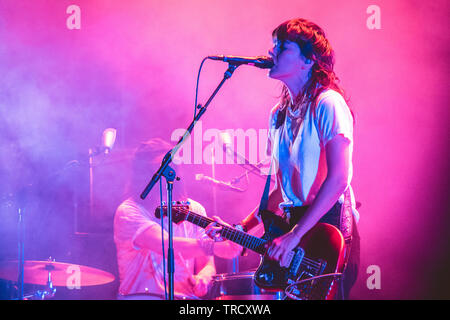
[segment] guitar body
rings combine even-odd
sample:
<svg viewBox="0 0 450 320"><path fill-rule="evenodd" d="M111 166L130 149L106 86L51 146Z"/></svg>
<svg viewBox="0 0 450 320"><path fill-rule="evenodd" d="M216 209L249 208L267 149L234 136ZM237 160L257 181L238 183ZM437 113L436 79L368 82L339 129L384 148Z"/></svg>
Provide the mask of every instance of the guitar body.
<svg viewBox="0 0 450 320"><path fill-rule="evenodd" d="M290 284L308 278L324 274L335 273L339 273L343 271L344 258L344 249L345 243L341 233L335 226L324 223L318 223L303 237L295 250L294 248L295 255L289 267L281 267L278 261L271 260L264 254L261 263L254 275L255 282L258 286L267 290L284 290ZM265 232L263 239L270 241L290 231L298 220L294 217L289 225L282 218L268 211L263 211L261 214L264 222ZM310 299L333 299L337 290L337 282L330 278L326 278L323 280L317 280L314 282L308 282L302 287L303 295Z"/></svg>

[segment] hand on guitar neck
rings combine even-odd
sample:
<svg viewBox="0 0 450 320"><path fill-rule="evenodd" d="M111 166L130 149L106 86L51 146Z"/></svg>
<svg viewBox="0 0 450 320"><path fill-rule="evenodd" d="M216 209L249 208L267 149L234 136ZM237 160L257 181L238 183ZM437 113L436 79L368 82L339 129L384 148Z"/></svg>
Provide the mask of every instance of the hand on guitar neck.
<svg viewBox="0 0 450 320"><path fill-rule="evenodd" d="M280 266L284 267L289 266L295 249L299 244L301 237L295 233L296 228L293 228L291 231L266 243L264 247L267 251L266 253L268 258L279 262ZM221 232L224 226L234 228L217 216L213 216L214 222L209 224L205 229L205 233L216 242L216 251L221 257L228 258L233 258L240 254L243 248L230 241L227 241L222 237ZM223 241L228 246L226 247L222 245Z"/></svg>
<svg viewBox="0 0 450 320"><path fill-rule="evenodd" d="M209 237L215 241L214 253L222 258L228 259L232 259L239 255L242 251L243 247L231 241L226 240L222 237L221 233L223 226L232 227L221 219L221 218L217 216L212 216L215 222L211 223L205 228L205 232Z"/></svg>

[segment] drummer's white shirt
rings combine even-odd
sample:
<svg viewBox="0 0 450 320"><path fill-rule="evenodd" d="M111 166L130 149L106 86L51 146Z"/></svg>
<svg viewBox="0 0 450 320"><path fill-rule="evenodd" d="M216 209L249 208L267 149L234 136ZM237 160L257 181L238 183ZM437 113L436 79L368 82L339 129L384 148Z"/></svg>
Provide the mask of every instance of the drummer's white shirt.
<svg viewBox="0 0 450 320"><path fill-rule="evenodd" d="M154 213L149 212L142 206L130 199L127 199L117 208L114 220L114 240L116 245L120 282L119 291L119 295L142 294L150 294L159 295L164 298L165 293L163 259L162 255L158 254L147 249L138 247L134 242L137 236L149 228L156 226L160 226L160 219L155 217ZM183 297L189 299L199 299L194 294L192 285L188 278L194 274L195 263L195 259L185 259L182 252L177 251L175 255L174 294L177 297ZM202 237L207 237L202 229L189 222L184 221L179 224L173 224L173 237L180 237L198 239ZM188 199L190 206L190 210L201 215L206 216L205 208L192 199ZM168 226L167 216L164 219L164 228L167 232ZM169 288L168 277L166 280L167 291ZM166 275L167 273L167 263L166 265Z"/></svg>
<svg viewBox="0 0 450 320"><path fill-rule="evenodd" d="M335 135L343 135L350 143L349 161L350 165L348 174L347 189L351 198L352 207L356 222L360 217L355 208L355 202L353 192L350 184L353 173L352 161L353 145L353 117L343 97L336 91L329 89L321 93L318 98L315 110L309 104L303 121L298 121L299 109L296 114L289 107L286 113L285 120L277 130L276 126L277 116L280 110L278 105L273 108L269 120L269 133L268 152L272 154L273 164L277 170L277 183L281 188L283 200L279 207L311 205L327 175L327 168L325 146ZM344 194L338 199L341 204L344 200Z"/></svg>

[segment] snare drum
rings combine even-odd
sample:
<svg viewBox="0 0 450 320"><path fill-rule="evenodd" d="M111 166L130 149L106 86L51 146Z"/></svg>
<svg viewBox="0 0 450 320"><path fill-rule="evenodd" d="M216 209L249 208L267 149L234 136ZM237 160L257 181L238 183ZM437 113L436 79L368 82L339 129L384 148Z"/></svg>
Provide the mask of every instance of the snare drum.
<svg viewBox="0 0 450 320"><path fill-rule="evenodd" d="M220 274L213 276L211 288L209 293L210 299L215 300L283 300L285 296L284 292L280 291L267 291L258 287L253 280L254 271L250 271L248 272L226 274Z"/></svg>

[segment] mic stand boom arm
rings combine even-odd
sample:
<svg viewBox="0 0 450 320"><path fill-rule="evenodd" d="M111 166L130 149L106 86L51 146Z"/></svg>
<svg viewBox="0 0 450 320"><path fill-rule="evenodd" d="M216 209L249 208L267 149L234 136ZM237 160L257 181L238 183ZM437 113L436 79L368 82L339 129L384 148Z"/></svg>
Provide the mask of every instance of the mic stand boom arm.
<svg viewBox="0 0 450 320"><path fill-rule="evenodd" d="M204 106L198 105L199 111L196 115L184 134L179 140L173 149L167 153L163 159L160 167L154 175L140 196L140 198L144 200L148 194L163 175L167 181L168 203L167 207L168 217L168 234L169 238L167 259L168 263L169 283L169 300L174 300L174 262L173 241L172 218L172 206L173 184L173 180L176 176L174 170L168 166L172 160L172 155L174 155L185 141L189 137L193 130L195 125L200 119L206 111L208 106L216 95L227 79L229 79L239 64L229 63L228 69L226 71L222 80L205 104Z"/></svg>

